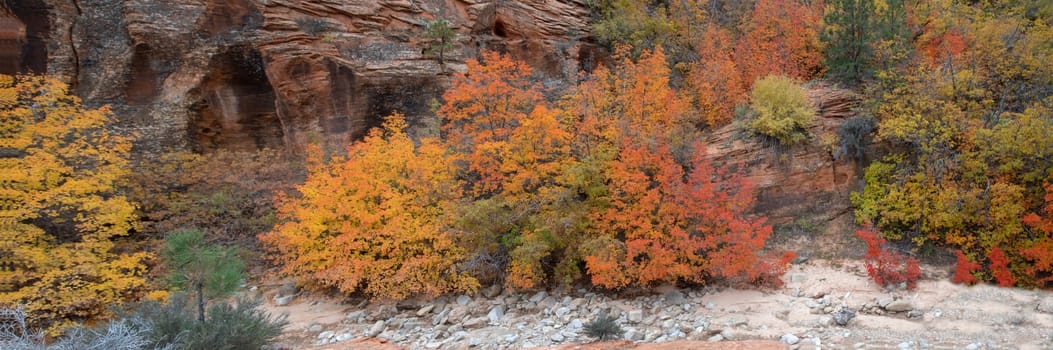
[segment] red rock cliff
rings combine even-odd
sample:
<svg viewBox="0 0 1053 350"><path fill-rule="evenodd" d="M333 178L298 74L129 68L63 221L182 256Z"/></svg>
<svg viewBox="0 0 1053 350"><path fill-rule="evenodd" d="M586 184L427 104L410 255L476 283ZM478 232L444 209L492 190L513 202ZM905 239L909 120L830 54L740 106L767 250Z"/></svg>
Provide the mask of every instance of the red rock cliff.
<svg viewBox="0 0 1053 350"><path fill-rule="evenodd" d="M858 96L849 91L822 85L810 88L809 95L818 113L815 124L809 128L810 141L790 147L769 144L759 138L752 136L742 123L735 123L716 130L705 138L708 155L716 164L740 171L756 192L755 211L770 218L772 223L779 224L802 218L823 222L841 218L848 214L851 207L849 199L851 191L857 191L862 168L856 160L850 157L834 157L838 130L846 119L855 115L854 109L858 102Z"/></svg>
<svg viewBox="0 0 1053 350"><path fill-rule="evenodd" d="M450 72L464 70L464 61L482 50L500 50L532 64L551 85L573 80L580 66L599 50L587 43L589 10L584 0L536 0L514 1L468 0L24 0L13 6L12 12L28 25L32 57L23 63L64 77L90 105L113 104L123 127L140 136L138 144L148 150L188 144L203 149L295 146L309 140L323 140L332 147L341 147L395 110L402 111L416 124L435 122L428 104L449 84ZM447 19L459 35L444 67L425 53L424 23L439 18Z"/></svg>

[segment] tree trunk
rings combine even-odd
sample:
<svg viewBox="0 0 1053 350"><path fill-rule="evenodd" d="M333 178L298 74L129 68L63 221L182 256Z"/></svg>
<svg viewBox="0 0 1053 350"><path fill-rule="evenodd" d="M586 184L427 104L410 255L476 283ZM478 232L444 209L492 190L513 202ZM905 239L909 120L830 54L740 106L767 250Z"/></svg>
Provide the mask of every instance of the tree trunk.
<svg viewBox="0 0 1053 350"><path fill-rule="evenodd" d="M204 323L205 319L204 316L205 308L205 304L203 292L203 282L196 282L197 296L198 318L198 322Z"/></svg>
<svg viewBox="0 0 1053 350"><path fill-rule="evenodd" d="M446 43L446 39L447 38L444 37L440 38L439 57L439 63L443 71L444 71L444 54Z"/></svg>

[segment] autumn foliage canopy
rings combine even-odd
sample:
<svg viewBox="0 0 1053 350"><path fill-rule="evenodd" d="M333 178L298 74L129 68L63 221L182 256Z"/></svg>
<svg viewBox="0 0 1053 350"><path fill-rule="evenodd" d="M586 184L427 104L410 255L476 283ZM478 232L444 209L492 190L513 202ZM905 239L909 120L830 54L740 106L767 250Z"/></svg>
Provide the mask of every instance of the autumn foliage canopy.
<svg viewBox="0 0 1053 350"><path fill-rule="evenodd" d="M346 159L312 162L307 182L298 189L302 196L284 198L280 211L284 222L260 239L277 250L285 271L315 284L380 297L402 298L411 295L474 290L481 280L493 282L479 265L487 263L510 288L526 288L573 282L584 276L596 286L615 289L675 282L704 283L717 279L745 282L774 281L786 262L760 253L772 227L745 214L752 202L751 192L743 179L716 169L705 157L705 150L692 141L686 104L668 84L669 69L660 48L633 60L624 55L619 70L600 69L561 105L548 105L530 78L530 68L503 55L489 53L468 62L468 72L456 78L439 112L446 120L441 139L423 139L415 145L405 133L402 115L390 116L384 126L350 148Z"/></svg>

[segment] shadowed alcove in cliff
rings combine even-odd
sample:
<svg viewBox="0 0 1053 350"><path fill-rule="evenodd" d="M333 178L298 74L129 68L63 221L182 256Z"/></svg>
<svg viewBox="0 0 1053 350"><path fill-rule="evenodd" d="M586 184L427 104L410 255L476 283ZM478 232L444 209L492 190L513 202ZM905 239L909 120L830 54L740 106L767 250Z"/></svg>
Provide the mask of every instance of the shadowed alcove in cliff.
<svg viewBox="0 0 1053 350"><path fill-rule="evenodd" d="M445 88L441 78L431 75L404 75L366 76L358 75L352 68L330 61L327 68L331 77L329 89L331 93L330 101L333 116L325 119L322 125L326 134L333 135L346 135L346 141L361 139L370 129L381 125L385 117L396 112L403 113L413 130L428 125L429 121L421 119L432 115L430 102L440 97Z"/></svg>
<svg viewBox="0 0 1053 350"><path fill-rule="evenodd" d="M173 61L157 57L149 46L144 44L139 44L134 47L128 80L125 87L126 100L129 105L142 105L151 103L162 91L162 83L169 73L175 69Z"/></svg>
<svg viewBox="0 0 1053 350"><path fill-rule="evenodd" d="M188 125L189 138L199 152L219 149L248 150L263 148L276 148L282 146L283 131L275 109L275 94L265 74L264 64L259 52L249 47L238 47L214 56L210 65L210 71L204 79L199 89L193 92L200 95L195 109L197 113Z"/></svg>
<svg viewBox="0 0 1053 350"><path fill-rule="evenodd" d="M47 68L47 42L50 29L47 6L43 0L21 0L0 2L0 73L9 74L20 72L28 72L45 73Z"/></svg>
<svg viewBox="0 0 1053 350"><path fill-rule="evenodd" d="M15 74L21 70L21 58L22 46L25 40L25 25L15 16L4 8L0 2L0 74Z"/></svg>

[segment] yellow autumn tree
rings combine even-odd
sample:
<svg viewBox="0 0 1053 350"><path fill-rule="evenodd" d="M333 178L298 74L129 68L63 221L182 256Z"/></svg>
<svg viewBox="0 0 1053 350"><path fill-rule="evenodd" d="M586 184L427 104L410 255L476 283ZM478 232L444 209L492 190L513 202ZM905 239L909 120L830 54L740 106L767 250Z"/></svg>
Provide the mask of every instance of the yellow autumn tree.
<svg viewBox="0 0 1053 350"><path fill-rule="evenodd" d="M78 98L69 94L68 86L54 79L41 76L0 76L0 305L23 305L35 324L56 330L68 324L104 315L113 304L139 297L146 287L144 262L148 253L119 253L116 241L136 229L134 206L118 191L119 183L128 173L127 156L131 146L127 139L115 135L111 130L112 116L108 108L84 109Z"/></svg>
<svg viewBox="0 0 1053 350"><path fill-rule="evenodd" d="M419 294L434 295L450 292L467 292L477 288L479 282L456 268L466 252L456 244L450 229L450 210L461 193L461 184L456 180L451 155L434 139L423 139L417 147L405 132L406 124L402 116L397 114L387 118L381 129L373 129L364 140L349 147L347 158L323 163L317 149L309 161L309 173L306 182L298 188L301 196L280 199L279 218L284 221L272 231L259 236L263 243L276 250L284 272L299 278L306 284L321 287L334 287L345 293L363 292L374 297L399 299Z"/></svg>

